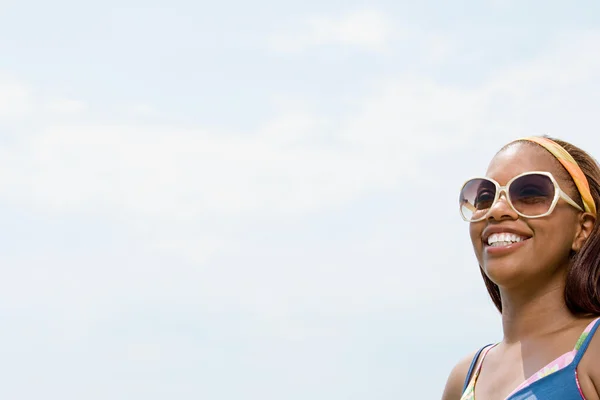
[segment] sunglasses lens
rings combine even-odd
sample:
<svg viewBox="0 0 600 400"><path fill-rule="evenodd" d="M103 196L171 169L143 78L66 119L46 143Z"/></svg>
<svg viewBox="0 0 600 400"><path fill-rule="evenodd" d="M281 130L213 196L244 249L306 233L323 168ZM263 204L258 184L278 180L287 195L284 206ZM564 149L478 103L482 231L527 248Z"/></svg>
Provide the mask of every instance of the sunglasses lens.
<svg viewBox="0 0 600 400"><path fill-rule="evenodd" d="M482 218L487 212L492 205L496 194L496 187L494 183L486 179L477 178L469 181L464 185L459 197L460 209L461 213L466 220L471 221Z"/></svg>
<svg viewBox="0 0 600 400"><path fill-rule="evenodd" d="M509 190L509 196L515 209L526 216L534 217L542 215L549 211L555 196L555 187L552 181L548 176L539 174L529 174L518 178L511 183Z"/></svg>

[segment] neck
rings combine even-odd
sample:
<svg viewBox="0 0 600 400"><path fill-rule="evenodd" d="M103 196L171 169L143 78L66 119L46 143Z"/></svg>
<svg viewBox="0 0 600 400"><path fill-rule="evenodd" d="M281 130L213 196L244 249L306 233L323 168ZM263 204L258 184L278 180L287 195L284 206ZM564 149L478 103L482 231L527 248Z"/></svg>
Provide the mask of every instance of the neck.
<svg viewBox="0 0 600 400"><path fill-rule="evenodd" d="M568 309L564 300L564 280L557 281L537 290L523 290L519 291L513 290L501 290L502 306L502 322L505 343L513 343L545 335L560 330L574 321L576 317Z"/></svg>

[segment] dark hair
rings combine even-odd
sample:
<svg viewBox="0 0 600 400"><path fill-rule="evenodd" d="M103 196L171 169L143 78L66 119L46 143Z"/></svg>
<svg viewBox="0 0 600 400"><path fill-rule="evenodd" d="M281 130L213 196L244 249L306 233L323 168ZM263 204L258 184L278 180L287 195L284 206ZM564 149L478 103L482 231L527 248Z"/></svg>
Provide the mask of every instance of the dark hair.
<svg viewBox="0 0 600 400"><path fill-rule="evenodd" d="M594 226L590 235L580 250L572 256L571 263L567 272L564 296L567 307L575 315L590 314L600 315L600 220ZM592 197L597 207L600 207L600 166L597 161L583 150L565 141L545 136L562 146L576 161L585 175L588 181ZM487 277L481 267L480 269L488 292L497 309L502 312L501 296L498 286ZM512 142L500 151L513 144ZM565 173L569 176L565 168Z"/></svg>

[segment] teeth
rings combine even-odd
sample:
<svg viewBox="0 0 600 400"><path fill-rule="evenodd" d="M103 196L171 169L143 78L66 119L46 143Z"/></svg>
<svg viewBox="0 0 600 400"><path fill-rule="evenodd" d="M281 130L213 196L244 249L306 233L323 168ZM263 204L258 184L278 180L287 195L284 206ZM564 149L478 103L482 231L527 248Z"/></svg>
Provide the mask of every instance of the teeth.
<svg viewBox="0 0 600 400"><path fill-rule="evenodd" d="M525 238L515 234L509 233L495 233L490 235L488 239L488 245L495 247L505 246L525 240Z"/></svg>

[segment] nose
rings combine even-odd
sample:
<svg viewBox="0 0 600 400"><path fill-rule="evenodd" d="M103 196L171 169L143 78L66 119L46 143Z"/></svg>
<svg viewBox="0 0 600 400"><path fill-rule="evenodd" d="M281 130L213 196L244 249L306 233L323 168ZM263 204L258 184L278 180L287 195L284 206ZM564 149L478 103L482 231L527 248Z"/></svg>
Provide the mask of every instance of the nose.
<svg viewBox="0 0 600 400"><path fill-rule="evenodd" d="M492 206L488 215L488 219L493 220L499 221L509 219L517 219L518 215L515 210L511 206L508 200L506 191L503 190L500 194L496 202Z"/></svg>

